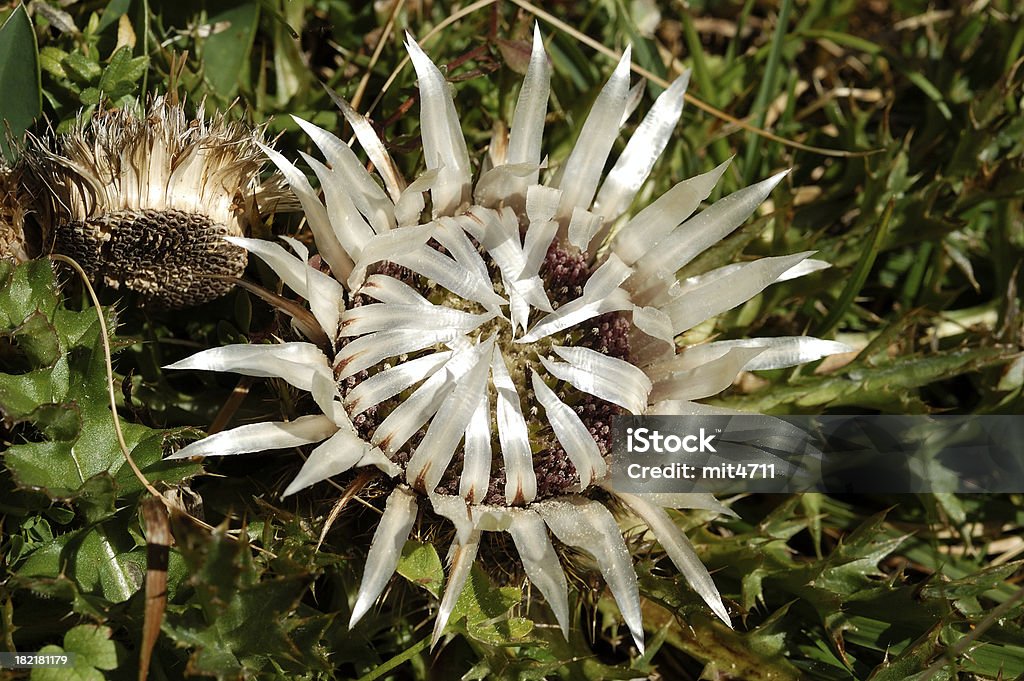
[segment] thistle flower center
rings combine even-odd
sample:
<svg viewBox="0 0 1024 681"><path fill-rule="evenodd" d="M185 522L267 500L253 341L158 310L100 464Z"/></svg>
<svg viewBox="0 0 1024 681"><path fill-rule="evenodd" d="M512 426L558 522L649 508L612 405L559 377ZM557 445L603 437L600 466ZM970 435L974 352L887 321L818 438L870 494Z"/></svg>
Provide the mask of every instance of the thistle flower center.
<svg viewBox="0 0 1024 681"><path fill-rule="evenodd" d="M547 377L547 384L562 402L575 413L604 458L610 447L611 418L624 410L562 380L552 381L541 360L556 361L555 348L582 348L628 362L630 358L630 319L619 311L602 314L536 340L523 342L528 329L516 326L509 304L501 307L500 314L489 315L486 305L460 295L396 262L383 262L375 272L412 289L433 308L488 318L453 342L443 342L381 362L340 380L341 393L348 399L360 385L412 362L428 362L430 357L449 352L460 342L476 347L491 340L501 357L502 368L488 358L492 380L482 383L489 409L487 419L490 451L500 453L508 446L501 439L498 376L507 371L528 432L532 474L536 480L536 493L528 499L509 500L507 496L508 471L504 456L491 456L487 488L471 500L488 505L517 505L578 492L591 481L583 481L545 413L534 386L534 373ZM555 239L548 248L539 270L540 283L552 311L579 298L592 273L586 254ZM395 395L351 416L358 433L371 442L380 443L382 427L418 390L412 386ZM411 483L424 493L459 495L466 464L467 446L457 447L436 485ZM392 452L383 447L392 461L407 469L434 423L443 409ZM470 241L487 271L493 293L507 299L511 292L494 257L474 239ZM350 309L358 316L359 307L376 304L371 294L357 293L350 302ZM528 317L528 328L548 313L532 308ZM432 239L426 247L446 257L449 250ZM345 346L372 334L350 335L342 346L341 355L345 355ZM455 384L471 378L462 375ZM393 331L402 331L399 321Z"/></svg>

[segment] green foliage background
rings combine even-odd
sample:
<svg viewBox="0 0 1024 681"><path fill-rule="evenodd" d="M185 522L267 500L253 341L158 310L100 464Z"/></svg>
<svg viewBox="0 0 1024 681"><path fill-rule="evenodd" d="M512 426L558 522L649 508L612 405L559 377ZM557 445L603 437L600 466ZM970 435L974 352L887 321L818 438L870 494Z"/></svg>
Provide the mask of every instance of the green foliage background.
<svg viewBox="0 0 1024 681"><path fill-rule="evenodd" d="M120 409L129 448L149 479L187 500L213 531L175 517L166 614L149 678L453 678L890 679L1015 678L1024 676L1024 613L1021 602L1024 507L1022 495L754 496L730 500L741 517L708 524L699 512L675 516L697 545L734 614L735 632L714 621L645 536L633 533L650 644L646 656L634 659L611 600L588 574L577 575L576 626L565 642L542 603L523 604L521 582L496 544L462 595L447 642L431 653L426 644L444 571L429 535L409 544L390 594L353 632L345 625L377 512L353 501L321 541L320 533L340 492L323 484L284 503L278 496L298 460L288 452L199 465L160 462L175 440L211 424L237 385L231 376L168 376L158 368L200 348L278 333L285 327L271 309L240 291L183 315L149 313L111 292L105 293L107 323L115 323ZM718 196L787 166L795 170L772 196L774 212L742 229L691 266L696 272L747 254L776 255L816 248L832 269L776 286L697 332L733 337L803 333L836 337L866 348L845 365L762 373L717 400L736 408L777 413L1021 413L1024 370L1021 349L1020 266L1024 245L1023 14L1013 0L936 5L922 0L733 2L606 1L546 4L541 21L554 71L546 151L562 159L613 62L584 43L583 36L616 50L631 42L635 64L661 77L681 66L692 67L691 94L712 106L795 142L858 154L822 155L767 140L690 106L647 191L652 196L735 155ZM488 2L452 20L460 4L407 0L388 27L390 4L311 0L36 2L0 11L0 111L16 140L26 129L67 128L80 110L139 105L146 95L174 91L193 105L266 126L289 156L309 146L287 113L340 131L340 116L319 83L326 83L373 117L408 176L418 170L415 82L400 41L408 29L448 72L470 149L484 149L495 120L509 120L534 16L528 3ZM97 318L72 276L44 261L0 266L0 403L4 467L0 475L0 649L78 651L78 679L133 678L141 645L145 543L138 507L146 493L128 469L113 438ZM234 406L233 422L301 414L299 397L282 384L244 381L250 393ZM264 232L294 232L299 226L280 218ZM273 286L270 273L253 264L248 276ZM379 509L381 490L370 484L363 499ZM661 90L651 85L641 109Z"/></svg>

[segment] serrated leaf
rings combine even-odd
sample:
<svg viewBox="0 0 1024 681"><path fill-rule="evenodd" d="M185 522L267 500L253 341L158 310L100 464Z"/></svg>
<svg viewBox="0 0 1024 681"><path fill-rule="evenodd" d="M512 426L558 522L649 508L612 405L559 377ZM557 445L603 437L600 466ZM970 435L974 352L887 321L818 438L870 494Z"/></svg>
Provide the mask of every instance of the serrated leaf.
<svg viewBox="0 0 1024 681"><path fill-rule="evenodd" d="M141 586L144 569L144 552L137 549L127 535L113 526L101 525L61 535L32 552L14 572L17 580L22 586L35 580L62 574L72 578L84 594L100 597L104 603L115 603L127 601Z"/></svg>
<svg viewBox="0 0 1024 681"><path fill-rule="evenodd" d="M937 639L941 627L936 625L900 654L880 664L873 672L867 681L910 681L916 673L926 668L931 660L943 650ZM936 681L953 678L951 673L946 666L941 672L932 676Z"/></svg>
<svg viewBox="0 0 1024 681"><path fill-rule="evenodd" d="M49 366L56 362L59 356L59 340L56 330L47 318L42 312L36 311L31 314L16 328L11 333L12 341L27 355L26 360L37 366Z"/></svg>
<svg viewBox="0 0 1024 681"><path fill-rule="evenodd" d="M28 415L27 420L31 420L42 432L49 439L59 441L71 440L80 432L82 420L80 412L76 404L70 403L63 404L47 404L41 405Z"/></svg>
<svg viewBox="0 0 1024 681"><path fill-rule="evenodd" d="M773 385L771 390L759 392L744 396L732 396L726 401L714 399L709 403L727 405L732 408L757 413L796 413L800 410L852 406L877 409L894 413L920 413L928 408L914 396L917 389L938 381L1004 364L1017 358L1018 354L1015 348L1001 347L983 347L942 352L926 356L903 356L897 361L888 361L879 366L869 366L856 362L837 374L802 378L787 385Z"/></svg>
<svg viewBox="0 0 1024 681"><path fill-rule="evenodd" d="M6 318L0 317L0 322L11 328L18 326L37 310L51 310L56 306L57 298L53 282L52 266L45 260L32 261L16 267L11 260L0 260L0 290L4 291L0 298L0 311Z"/></svg>
<svg viewBox="0 0 1024 681"><path fill-rule="evenodd" d="M636 567L641 590L646 599L642 603L645 627L667 627L666 643L685 652L706 665L701 678L740 678L751 681L795 681L803 677L786 659L780 647L785 635L787 605L753 631L743 633L728 628L720 621L704 613L700 599L681 581L653 575L649 563L642 563Z"/></svg>
<svg viewBox="0 0 1024 681"><path fill-rule="evenodd" d="M41 490L52 498L69 499L86 495L86 484L97 476L116 476L120 490L111 485L98 504L93 487L93 499L85 503L90 522L99 522L98 508L112 515L116 493L135 493L143 488L139 481L124 473L129 470L115 435L108 394L104 354L99 322L94 310L69 311L58 300L52 267L48 261L36 261L14 268L0 263L0 278L8 282L0 291L0 332L15 336L27 350L25 358L30 370L20 374L0 374L0 412L10 423L31 422L46 440L12 444L2 457L19 486ZM141 467L154 467L154 477L176 483L198 471L194 464L161 463L163 442L182 431L158 431L138 424L122 422L121 427L127 446ZM125 343L113 337L109 340L114 349Z"/></svg>
<svg viewBox="0 0 1024 681"><path fill-rule="evenodd" d="M902 544L906 537L892 537L887 535L883 528L885 513L870 518L844 539L843 543L832 552L822 563L811 583L817 588L848 596L875 584L872 578L882 575L877 564Z"/></svg>
<svg viewBox="0 0 1024 681"><path fill-rule="evenodd" d="M301 623L287 617L297 606L313 576L307 572L287 575L264 576L251 558L251 550L243 537L237 541L227 538L220 529L210 535L198 532L174 520L176 537L185 536L179 547L191 575L189 583L195 593L194 606L168 606L167 618L163 629L177 644L195 649L189 660L189 673L223 676L254 675L269 664L281 664L289 661L300 666L305 658L291 633ZM300 636L304 647L309 648L311 632L303 629Z"/></svg>
<svg viewBox="0 0 1024 681"><path fill-rule="evenodd" d="M997 587L1024 566L1024 561L1015 561L1001 565L991 566L975 572L964 578L948 581L938 577L921 587L921 597L954 600L977 597Z"/></svg>

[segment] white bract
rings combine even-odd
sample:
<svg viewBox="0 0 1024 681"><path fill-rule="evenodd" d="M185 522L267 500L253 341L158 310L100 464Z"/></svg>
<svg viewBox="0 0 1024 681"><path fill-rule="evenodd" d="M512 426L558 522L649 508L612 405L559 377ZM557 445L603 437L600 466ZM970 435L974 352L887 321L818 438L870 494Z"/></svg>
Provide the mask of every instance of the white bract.
<svg viewBox="0 0 1024 681"><path fill-rule="evenodd" d="M298 118L328 163L303 155L322 185L323 201L298 169L280 153L267 149L300 200L331 278L307 266L303 248L294 255L268 242L233 239L269 264L295 293L307 299L332 348L294 342L260 347L241 345L207 350L169 367L276 376L311 394L322 413L286 423L248 425L190 444L174 457L251 452L319 442L286 495L357 466L374 466L397 480L374 536L351 621L354 626L384 590L423 502L456 526L450 572L434 630L437 641L468 575L484 532L509 532L530 582L544 595L564 633L570 626L566 579L551 537L591 556L606 581L640 650L644 643L636 575L618 525L606 504L610 418L616 414L692 413L696 401L727 388L741 370L785 367L849 349L835 342L802 337L721 342L676 349L679 334L751 298L773 282L819 269L810 252L725 267L679 282L675 273L746 220L786 173L745 188L698 212L726 166L681 183L628 220L627 211L671 136L682 111L686 74L663 92L607 175L602 172L630 105L628 50L594 105L574 149L553 179L542 181L542 141L549 89L549 67L539 32L507 139L498 133L475 185L457 113L443 75L410 38L408 46L419 80L425 174L407 184L366 120L337 100L382 183L370 176L351 150L332 134ZM730 618L711 577L665 508L696 508L730 512L707 494L618 495L622 503L649 527L688 582L726 624ZM431 219L421 223L427 200L428 192Z"/></svg>

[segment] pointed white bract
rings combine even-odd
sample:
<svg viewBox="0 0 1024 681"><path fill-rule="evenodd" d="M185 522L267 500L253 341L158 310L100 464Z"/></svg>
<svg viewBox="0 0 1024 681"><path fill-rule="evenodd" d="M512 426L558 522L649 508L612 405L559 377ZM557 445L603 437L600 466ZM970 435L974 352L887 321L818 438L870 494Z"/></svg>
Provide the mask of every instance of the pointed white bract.
<svg viewBox="0 0 1024 681"><path fill-rule="evenodd" d="M353 627L365 614L383 591L395 570L402 551L418 512L416 496L409 490L399 485L392 491L386 502L384 511L371 543L359 592L352 610L349 627Z"/></svg>
<svg viewBox="0 0 1024 681"><path fill-rule="evenodd" d="M440 639L451 615L460 594L468 579L479 548L480 533L478 529L471 533L468 539L463 543L457 540L452 547L452 558L448 576L448 580L436 618L431 641L431 647L435 646Z"/></svg>
<svg viewBox="0 0 1024 681"><path fill-rule="evenodd" d="M301 417L292 422L265 422L240 426L230 430L217 433L187 445L168 457L172 459L212 456L225 456L293 447L319 442L336 432L338 428L331 419L323 415L310 415Z"/></svg>
<svg viewBox="0 0 1024 681"><path fill-rule="evenodd" d="M520 91L513 119L508 145L508 164L528 164L537 168L520 180L509 181L508 196L525 194L528 187L536 185L539 177L544 121L547 110L550 86L550 68L540 33L539 25L535 24L532 51L527 73Z"/></svg>
<svg viewBox="0 0 1024 681"><path fill-rule="evenodd" d="M603 478L607 468L598 446L593 437L577 414L556 395L540 378L538 374L532 373L532 384L538 400L543 407L556 437L575 467L580 480L580 490L589 487L595 478Z"/></svg>
<svg viewBox="0 0 1024 681"><path fill-rule="evenodd" d="M495 345L492 363L492 384L497 394L497 405L496 420L500 447L504 460L506 475L505 500L509 505L519 505L533 501L536 496L536 474L533 467L532 452L528 426L523 416L520 398L516 386L508 372L507 366L499 348Z"/></svg>
<svg viewBox="0 0 1024 681"><path fill-rule="evenodd" d="M565 164L558 189L563 191L559 214L567 218L575 207L588 208L591 203L611 148L614 143L626 109L629 88L630 58L631 49L627 47L614 72L595 102L580 132L573 150Z"/></svg>
<svg viewBox="0 0 1024 681"><path fill-rule="evenodd" d="M270 345L231 345L206 350L163 368L178 370L191 369L195 370L228 371L254 377L277 377L302 390L311 391L313 375L318 372L330 373L330 369L322 351L311 343L294 342Z"/></svg>
<svg viewBox="0 0 1024 681"><path fill-rule="evenodd" d="M372 447L352 430L340 429L334 435L314 449L298 474L291 482L282 494L282 497L288 496L307 487L347 471L362 462Z"/></svg>
<svg viewBox="0 0 1024 681"><path fill-rule="evenodd" d="M276 243L255 239L228 237L228 241L245 249L263 260L290 288L309 301L311 311L324 332L332 339L336 334L343 305L344 289L338 281L307 265L305 259L292 256Z"/></svg>
<svg viewBox="0 0 1024 681"><path fill-rule="evenodd" d="M809 256L812 251L793 255L759 259L745 264L740 268L732 271L726 276L715 276L710 272L708 280L689 289L660 308L671 318L674 333L679 334L714 316L745 302L776 281L779 276Z"/></svg>
<svg viewBox="0 0 1024 681"><path fill-rule="evenodd" d="M571 497L566 500L539 505L539 512L547 525L559 540L592 556L596 562L617 603L641 655L645 649L637 579L630 556L614 518L605 506L599 502L578 497Z"/></svg>
<svg viewBox="0 0 1024 681"><path fill-rule="evenodd" d="M675 273L706 249L726 236L749 217L787 173L783 172L752 186L740 190L720 200L684 223L655 245L637 261L628 288L637 298L637 303L646 303L654 300L675 282Z"/></svg>
<svg viewBox="0 0 1024 681"><path fill-rule="evenodd" d="M731 627L730 618L710 575L687 538L661 507L640 495L624 494L617 494L648 526L664 548L669 557L694 589L725 624Z"/></svg>
<svg viewBox="0 0 1024 681"><path fill-rule="evenodd" d="M619 406L636 415L642 414L645 410L648 396L652 386L650 380L642 370L623 360L583 347L565 347L554 345L552 351L567 362L568 366L553 362L544 362L545 366L557 377L567 381L582 391Z"/></svg>
<svg viewBox="0 0 1024 681"><path fill-rule="evenodd" d="M491 421L490 398L487 390L483 390L475 409L465 430L465 444L463 450L463 468L460 478L459 494L469 503L483 502L489 486L492 463Z"/></svg>
<svg viewBox="0 0 1024 681"><path fill-rule="evenodd" d="M703 200L709 196L731 162L731 158L712 170L679 183L633 217L615 236L612 242L612 249L626 264L632 265L693 214Z"/></svg>
<svg viewBox="0 0 1024 681"><path fill-rule="evenodd" d="M411 36L407 36L406 45L418 76L421 102L421 131L426 168L439 170L438 178L431 190L434 215L449 215L468 199L471 179L468 153L456 110L444 77Z"/></svg>
<svg viewBox="0 0 1024 681"><path fill-rule="evenodd" d="M646 179L666 146L682 113L685 92L691 75L688 69L662 93L633 135L613 168L608 174L595 201L595 209L609 223L624 213Z"/></svg>
<svg viewBox="0 0 1024 681"><path fill-rule="evenodd" d="M345 187L354 204L369 223L376 234L381 234L395 227L394 205L367 172L350 147L329 132L296 116L292 116L293 120L306 132L324 155L335 175L331 177L331 183L341 187Z"/></svg>
<svg viewBox="0 0 1024 681"><path fill-rule="evenodd" d="M784 176L783 172L701 209L729 163L681 183L630 218L625 217L672 136L681 114L688 75L681 76L656 100L607 174L604 170L622 127L643 97L642 84L630 89L628 49L590 111L571 152L548 184L542 183L543 137L551 70L538 29L509 134L499 125L477 184L446 78L411 38L406 42L419 81L424 172L407 184L369 122L331 92L377 176L370 175L359 156L333 133L296 118L324 159L301 155L321 187L318 196L304 173L277 151L266 149L296 194L331 275L310 267L303 243L286 238L295 255L276 243L238 238L233 242L265 261L291 290L305 299L324 336L274 345L233 346L203 351L168 368L221 371L279 378L308 393L321 413L286 423L249 424L211 436L181 449L176 457L238 454L282 447L305 447L306 463L284 491L286 496L356 468L373 466L395 481L373 540L350 624L356 624L384 590L423 504L456 528L447 580L431 642L440 640L480 549L483 532L508 532L522 561L522 571L548 602L564 634L570 623L566 577L550 535L590 556L606 583L640 652L644 639L636 574L615 518L604 502L615 494L648 526L676 567L719 618L729 624L729 615L706 569L665 508L693 508L719 515L731 512L709 494L623 495L608 487L609 418L616 415L703 414L722 410L694 402L726 390L741 372L791 366L850 349L833 341L799 337L718 341L679 348L687 331L746 301L773 283L816 272L824 264L801 253L731 264L678 281L678 271L749 218Z"/></svg>
<svg viewBox="0 0 1024 681"><path fill-rule="evenodd" d="M485 343L481 351L476 353L474 365L457 383L442 403L421 441L417 446L406 467L407 483L424 492L432 492L440 482L454 454L458 443L462 440L470 421L486 390L492 340Z"/></svg>
<svg viewBox="0 0 1024 681"><path fill-rule="evenodd" d="M523 567L532 584L538 588L550 605L561 628L564 636L568 638L569 617L567 595L567 586L565 576L543 522L539 516L531 510L525 510L513 514L508 531L511 535L523 563Z"/></svg>

